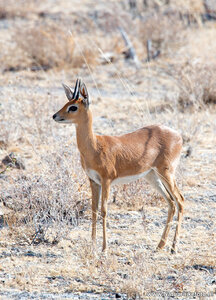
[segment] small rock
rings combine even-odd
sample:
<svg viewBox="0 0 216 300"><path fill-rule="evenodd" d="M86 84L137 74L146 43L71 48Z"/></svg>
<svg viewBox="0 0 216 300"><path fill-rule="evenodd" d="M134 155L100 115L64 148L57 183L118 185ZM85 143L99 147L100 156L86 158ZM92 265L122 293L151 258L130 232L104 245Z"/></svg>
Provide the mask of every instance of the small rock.
<svg viewBox="0 0 216 300"><path fill-rule="evenodd" d="M64 280L64 277L62 276L47 276L46 278L50 281L57 280L55 279L60 280Z"/></svg>
<svg viewBox="0 0 216 300"><path fill-rule="evenodd" d="M1 210L0 213L0 229L4 226L5 222L4 220L4 216L2 215L1 214Z"/></svg>
<svg viewBox="0 0 216 300"><path fill-rule="evenodd" d="M175 276L167 276L167 279L170 280L175 281L176 280Z"/></svg>
<svg viewBox="0 0 216 300"><path fill-rule="evenodd" d="M11 254L4 251L3 251L0 256L0 258L11 257Z"/></svg>
<svg viewBox="0 0 216 300"><path fill-rule="evenodd" d="M1 198L0 201L0 229L4 227L5 226L7 226L7 217L11 210L4 206L4 204Z"/></svg>
<svg viewBox="0 0 216 300"><path fill-rule="evenodd" d="M46 255L46 256L52 258L56 258L60 256L52 253L47 252Z"/></svg>
<svg viewBox="0 0 216 300"><path fill-rule="evenodd" d="M34 251L28 250L25 254L24 252L24 256L38 257L42 257L42 254L33 252Z"/></svg>
<svg viewBox="0 0 216 300"><path fill-rule="evenodd" d="M191 156L192 152L192 148L193 147L189 146L186 152L185 157L186 158L190 156Z"/></svg>
<svg viewBox="0 0 216 300"><path fill-rule="evenodd" d="M210 273L211 274L215 273L214 272L214 267L213 266L209 266L201 265L195 264L197 265L193 265L192 268L196 269L194 270L206 271Z"/></svg>
<svg viewBox="0 0 216 300"><path fill-rule="evenodd" d="M16 157L16 156L12 151L9 155L5 156L2 160L2 164L9 167L20 169L25 169L25 167L23 163L20 159L21 158Z"/></svg>

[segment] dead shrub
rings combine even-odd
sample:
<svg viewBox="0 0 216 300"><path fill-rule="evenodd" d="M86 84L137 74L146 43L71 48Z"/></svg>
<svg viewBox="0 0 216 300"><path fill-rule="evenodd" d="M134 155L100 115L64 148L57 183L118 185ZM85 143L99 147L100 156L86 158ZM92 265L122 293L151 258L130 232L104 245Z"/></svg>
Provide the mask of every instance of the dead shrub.
<svg viewBox="0 0 216 300"><path fill-rule="evenodd" d="M216 70L216 65L200 64L196 64L194 65L190 63L178 69L175 75L176 80L179 87L179 94L178 101L179 109L182 111L188 110L193 111L200 109L204 109L205 105L216 104L216 84L214 79L214 75Z"/></svg>
<svg viewBox="0 0 216 300"><path fill-rule="evenodd" d="M166 15L162 12L154 12L152 16L151 13L145 20L140 23L139 35L145 47L148 40L151 40L153 49L155 51L160 51L161 54L166 54L169 49L169 46L178 40L182 34L182 29L183 31L184 26L180 19L176 15L175 13L173 14Z"/></svg>
<svg viewBox="0 0 216 300"><path fill-rule="evenodd" d="M113 190L113 202L115 202L119 207L140 210L144 208L142 207L149 206L161 206L162 203L165 202L162 197L153 190L145 180L139 180L126 185L116 186Z"/></svg>
<svg viewBox="0 0 216 300"><path fill-rule="evenodd" d="M25 29L21 28L17 28L13 36L17 48L22 50L22 58L24 61L23 65L25 65L33 70L36 70L41 68L45 70L52 68L58 68L60 69L69 67L76 68L82 67L86 63L90 65L96 64L96 58L95 54L91 52L84 37L75 41L73 37L68 33L68 29L60 24L49 23L45 24L39 24Z"/></svg>
<svg viewBox="0 0 216 300"><path fill-rule="evenodd" d="M116 31L120 27L125 27L132 26L133 23L130 15L127 11L122 8L122 4L116 1L111 4L112 5L111 9L104 9L98 8L100 9L95 10L91 16L91 17L100 29L100 30L104 31L107 36L107 33L112 33Z"/></svg>
<svg viewBox="0 0 216 300"><path fill-rule="evenodd" d="M21 0L11 0L3 1L5 0L0 0L0 19L9 19L18 17L23 18L27 17L28 14L36 12L38 7L38 2L36 6L36 4L34 0L27 0L29 1Z"/></svg>
<svg viewBox="0 0 216 300"><path fill-rule="evenodd" d="M173 7L179 10L181 10L193 12L202 12L204 8L204 1L202 0L163 0L157 1L159 0L154 0L148 1L150 0L144 0L143 2L142 0L144 8L147 9L160 9L164 7Z"/></svg>
<svg viewBox="0 0 216 300"><path fill-rule="evenodd" d="M204 1L202 0L170 0L169 3L169 5L177 10L182 12L183 13L188 13L195 16L196 15L200 14L204 12Z"/></svg>
<svg viewBox="0 0 216 300"><path fill-rule="evenodd" d="M64 153L51 153L41 157L41 170L40 174L26 175L21 175L13 180L13 184L5 183L3 188L0 193L0 200L7 207L13 211L16 216L16 222L10 222L10 227L12 231L23 232L23 230L16 230L16 227L29 227L25 233L30 241L37 242L39 238L41 243L45 241L49 238L47 233L52 227L52 236L51 240L57 242L60 238L66 234L70 227L77 226L79 219L84 213L88 205L88 187L86 184L86 179L82 177L78 163L76 167L76 173L73 172L75 161L70 159L71 153L64 151ZM51 234L48 235L50 240ZM62 152L59 148L58 151Z"/></svg>
<svg viewBox="0 0 216 300"><path fill-rule="evenodd" d="M202 0L159 0L161 1L156 0L148 1L150 0L146 0L142 2L144 3L143 4L141 9L139 5L140 10L145 12L146 11L160 11L164 13L165 14L172 14L174 13L179 15L183 20L185 17L185 21L189 21L187 23L189 26L190 22L197 22L199 23L201 19L201 14L204 13L205 9L204 1Z"/></svg>
<svg viewBox="0 0 216 300"><path fill-rule="evenodd" d="M172 0L169 1L165 0L160 1L145 1L146 5L142 11L142 16L141 20L139 24L139 34L142 41L146 48L147 41L151 39L152 45L152 51L160 51L160 54L169 54L171 47L179 46L178 44L183 42L186 34L185 29L194 24L197 28L197 25L201 26L202 14L204 11L204 6L202 0L195 1L185 0L180 1Z"/></svg>

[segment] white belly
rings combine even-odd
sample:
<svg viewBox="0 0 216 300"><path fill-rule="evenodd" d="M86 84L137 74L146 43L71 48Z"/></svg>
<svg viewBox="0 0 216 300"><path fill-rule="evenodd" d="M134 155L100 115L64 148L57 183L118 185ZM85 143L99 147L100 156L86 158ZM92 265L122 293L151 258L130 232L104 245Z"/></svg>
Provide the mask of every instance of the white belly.
<svg viewBox="0 0 216 300"><path fill-rule="evenodd" d="M111 185L126 184L133 181L137 180L145 176L149 173L151 169L146 171L145 172L134 175L122 177L119 177L113 180L111 184ZM92 169L87 169L86 172L90 179L91 179L98 184L101 185L101 181L100 176L96 171Z"/></svg>
<svg viewBox="0 0 216 300"><path fill-rule="evenodd" d="M98 184L101 185L101 181L100 176L95 170L91 169L87 169L86 171L85 169L87 176L88 174L88 177Z"/></svg>
<svg viewBox="0 0 216 300"><path fill-rule="evenodd" d="M119 177L115 179L112 181L112 185L125 184L129 183L133 181L135 181L141 178L146 176L150 171L150 170L146 171L145 172L134 175L122 177Z"/></svg>

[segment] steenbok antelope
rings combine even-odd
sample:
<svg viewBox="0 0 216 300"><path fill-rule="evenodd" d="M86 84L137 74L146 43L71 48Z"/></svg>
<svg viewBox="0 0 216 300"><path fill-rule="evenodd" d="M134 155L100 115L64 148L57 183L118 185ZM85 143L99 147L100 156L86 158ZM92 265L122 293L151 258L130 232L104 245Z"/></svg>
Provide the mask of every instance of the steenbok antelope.
<svg viewBox="0 0 216 300"><path fill-rule="evenodd" d="M184 199L177 186L174 177L175 170L178 163L182 147L182 138L177 132L167 127L159 125L155 125L147 126L130 133L120 136L99 136L94 134L92 127L92 114L89 108L90 101L86 86L80 79L77 79L74 91L69 87L63 84L66 95L69 101L58 112L53 115L53 119L57 122L62 123L72 123L76 125L76 131L77 145L80 152L82 166L89 179L92 193L92 238L94 245L96 241L96 228L98 205L102 189L101 213L103 218L103 250L107 249L106 229L107 203L111 185L125 183L145 177L167 201L169 207L167 221L160 241L158 245L158 250L165 246L173 217L175 213L175 206L178 212L177 223L171 251L174 254L176 247L176 243L182 220Z"/></svg>

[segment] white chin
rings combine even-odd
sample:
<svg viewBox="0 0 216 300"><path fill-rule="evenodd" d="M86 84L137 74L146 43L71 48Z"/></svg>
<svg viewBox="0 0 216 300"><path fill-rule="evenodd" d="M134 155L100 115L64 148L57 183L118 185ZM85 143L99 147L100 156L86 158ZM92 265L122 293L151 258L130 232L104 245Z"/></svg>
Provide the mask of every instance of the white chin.
<svg viewBox="0 0 216 300"><path fill-rule="evenodd" d="M71 120L55 120L56 122L61 123L66 123L68 124L71 123L69 124L73 123Z"/></svg>

